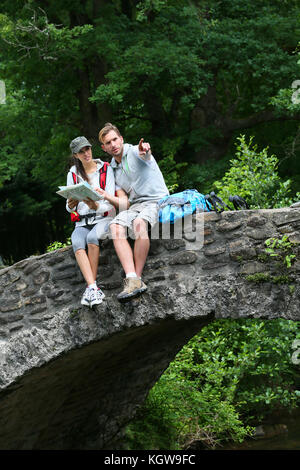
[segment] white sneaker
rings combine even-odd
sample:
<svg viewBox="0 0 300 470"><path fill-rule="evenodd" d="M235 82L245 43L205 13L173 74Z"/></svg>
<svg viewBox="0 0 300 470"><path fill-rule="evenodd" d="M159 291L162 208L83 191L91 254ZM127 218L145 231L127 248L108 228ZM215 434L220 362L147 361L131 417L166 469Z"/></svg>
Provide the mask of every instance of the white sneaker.
<svg viewBox="0 0 300 470"><path fill-rule="evenodd" d="M102 301L105 297L105 295L103 291L98 287L98 294L102 297Z"/></svg>
<svg viewBox="0 0 300 470"><path fill-rule="evenodd" d="M97 288L99 289L89 289L90 291L90 306L101 304L105 296L101 289Z"/></svg>
<svg viewBox="0 0 300 470"><path fill-rule="evenodd" d="M90 293L91 289L87 287L84 292L81 299L81 304L86 306L90 306Z"/></svg>

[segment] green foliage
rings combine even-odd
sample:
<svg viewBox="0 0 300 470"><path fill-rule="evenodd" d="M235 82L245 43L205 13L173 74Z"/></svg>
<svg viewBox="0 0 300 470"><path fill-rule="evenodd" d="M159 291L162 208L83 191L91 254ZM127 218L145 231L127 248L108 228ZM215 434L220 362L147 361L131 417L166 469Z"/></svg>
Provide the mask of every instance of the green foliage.
<svg viewBox="0 0 300 470"><path fill-rule="evenodd" d="M268 273L255 273L246 276L246 280L250 282L255 282L253 283L259 284L265 282L271 282L272 280L272 276Z"/></svg>
<svg viewBox="0 0 300 470"><path fill-rule="evenodd" d="M299 53L297 62L299 73L295 80L292 81L289 88L281 89L278 91L277 95L273 97L270 101L271 104L275 106L279 113L284 112L288 110L292 115L299 112L300 108L300 78L299 80L300 74L300 53ZM298 51L300 46L300 41L298 45Z"/></svg>
<svg viewBox="0 0 300 470"><path fill-rule="evenodd" d="M67 242L62 242L56 241L48 245L47 249L46 247L46 252L51 252L64 247L69 246L73 243L71 243L71 238L69 238L65 241Z"/></svg>
<svg viewBox="0 0 300 470"><path fill-rule="evenodd" d="M265 248L265 252L271 257L277 257L282 261L286 268L291 268L292 264L296 258L296 254L294 252L295 244L289 241L288 235L283 235L281 239L275 238L271 238L265 241L265 245L269 248Z"/></svg>
<svg viewBox="0 0 300 470"><path fill-rule="evenodd" d="M179 448L177 440L177 428L172 409L172 402L168 399L159 390L157 393L151 391L149 394L145 403L138 411L133 422L129 424L126 430L126 448L133 450L156 449L164 449L173 450Z"/></svg>
<svg viewBox="0 0 300 470"><path fill-rule="evenodd" d="M247 275L246 278L247 281L252 282L259 284L265 282L270 282L276 284L288 284L292 281L288 275L279 275L273 276L268 273L254 273L256 274ZM291 294L293 289L291 287Z"/></svg>
<svg viewBox="0 0 300 470"><path fill-rule="evenodd" d="M290 269L296 258L296 254L298 251L297 244L290 242L287 235L283 235L281 239L277 238L270 238L265 241L266 248L264 253L260 254L258 258L261 262L266 262L273 259L277 261L275 265L275 273L281 273L279 274L272 274L269 272L259 272L252 274L246 276L246 280L258 284L265 282L270 282L274 284L290 284L290 293L292 296L294 291L293 279L290 275ZM273 265L272 269L274 269Z"/></svg>
<svg viewBox="0 0 300 470"><path fill-rule="evenodd" d="M143 0L137 4L137 11L138 9L137 17L137 21L139 21L143 22L147 21L148 17L149 14L158 12L165 6L166 6L167 1L165 0Z"/></svg>
<svg viewBox="0 0 300 470"><path fill-rule="evenodd" d="M252 143L253 137L250 138L249 143L247 143L244 135L237 138L240 143L236 145L236 158L230 161L231 165L229 169L221 180L214 183L214 186L219 196L229 203L229 196L236 194L246 199L251 208L273 208L285 206L289 206L294 200L289 196L291 184L291 180L282 181L278 173L278 158L274 155L268 156L268 148L258 151L257 146Z"/></svg>
<svg viewBox="0 0 300 470"><path fill-rule="evenodd" d="M218 320L205 327L183 348L151 391L145 404L139 411L137 418L128 426L127 446L132 449L164 449L183 448L195 439L201 441L205 446L213 447L227 440L241 441L251 433L251 427L270 414L275 411L294 408L298 405L299 394L295 388L297 369L291 362L292 346L295 337L300 337L299 327L296 322L285 320L262 321L258 320Z"/></svg>

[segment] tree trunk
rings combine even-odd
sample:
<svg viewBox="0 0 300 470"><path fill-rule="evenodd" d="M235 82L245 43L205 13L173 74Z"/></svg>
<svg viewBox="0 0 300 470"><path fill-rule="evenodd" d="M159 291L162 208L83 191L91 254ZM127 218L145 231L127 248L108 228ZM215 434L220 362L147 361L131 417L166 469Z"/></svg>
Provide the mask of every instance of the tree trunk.
<svg viewBox="0 0 300 470"><path fill-rule="evenodd" d="M151 95L145 95L144 104L147 112L146 115L148 115L152 125L152 133L155 137L160 138L168 134L168 117L165 111L162 106L160 98L152 93Z"/></svg>
<svg viewBox="0 0 300 470"><path fill-rule="evenodd" d="M89 67L91 72L90 73L93 79L93 87L95 91L99 85L107 83L105 76L108 71L107 65L104 59L97 57L96 56L94 61ZM110 105L106 103L97 103L97 121L96 125L98 126L98 130L97 134L98 136L99 129L103 127L106 122L110 122L112 119L113 113Z"/></svg>
<svg viewBox="0 0 300 470"><path fill-rule="evenodd" d="M78 93L80 113L81 119L81 129L83 134L89 139L93 140L97 138L97 131L99 126L98 121L98 114L96 105L89 101L89 97L91 96L89 75L87 68L83 69L78 69L78 74L80 81L81 86Z"/></svg>

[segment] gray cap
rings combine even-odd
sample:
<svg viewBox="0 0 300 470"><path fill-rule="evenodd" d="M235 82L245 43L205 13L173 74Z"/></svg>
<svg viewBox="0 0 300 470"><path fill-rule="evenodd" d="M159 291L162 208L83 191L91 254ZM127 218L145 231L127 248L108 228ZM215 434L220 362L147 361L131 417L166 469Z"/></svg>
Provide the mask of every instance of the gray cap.
<svg viewBox="0 0 300 470"><path fill-rule="evenodd" d="M87 146L92 147L92 146L88 140L83 136L79 136L71 141L70 146L70 148L72 152L72 154L78 153L82 148Z"/></svg>

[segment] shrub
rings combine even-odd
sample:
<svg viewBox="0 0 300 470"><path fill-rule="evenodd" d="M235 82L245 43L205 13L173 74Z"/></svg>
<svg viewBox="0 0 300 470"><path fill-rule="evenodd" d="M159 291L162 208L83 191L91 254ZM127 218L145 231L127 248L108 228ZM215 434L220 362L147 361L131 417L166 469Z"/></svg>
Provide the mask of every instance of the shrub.
<svg viewBox="0 0 300 470"><path fill-rule="evenodd" d="M209 447L214 447L228 440L241 441L252 432L252 427L275 410L290 410L298 405L299 393L294 385L297 369L291 362L292 344L296 336L300 337L298 324L292 321L282 320L263 321L259 320L237 320L227 319L213 322L204 328L182 349L150 392L146 401L139 411L137 418L127 427L126 443L129 449L183 449L195 441Z"/></svg>
<svg viewBox="0 0 300 470"><path fill-rule="evenodd" d="M274 208L288 206L295 200L290 197L291 189L291 180L283 181L278 174L278 158L274 155L268 156L268 147L259 152L257 150L257 146L253 144L253 137L250 137L249 143L247 143L244 134L238 138L240 143L237 146L236 158L230 160L231 165L229 169L221 180L214 183L214 187L219 196L228 203L229 199L229 195L238 195L246 199L251 208ZM295 196L300 200L300 192Z"/></svg>

